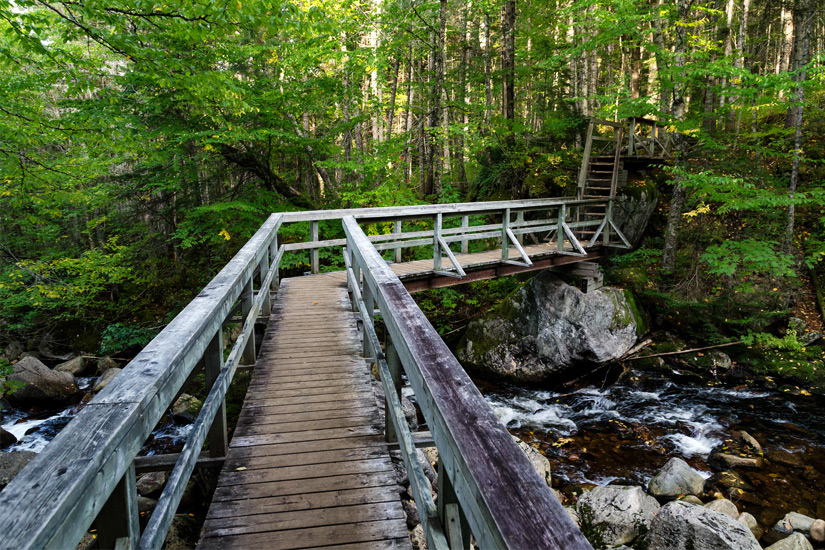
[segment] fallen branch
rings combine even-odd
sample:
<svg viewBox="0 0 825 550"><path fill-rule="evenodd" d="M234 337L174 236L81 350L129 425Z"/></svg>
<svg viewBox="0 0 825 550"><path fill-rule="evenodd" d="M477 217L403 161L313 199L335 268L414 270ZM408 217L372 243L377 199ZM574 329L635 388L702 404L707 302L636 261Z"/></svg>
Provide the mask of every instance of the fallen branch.
<svg viewBox="0 0 825 550"><path fill-rule="evenodd" d="M649 358L683 354L731 346L743 344L742 340L720 344L702 347L670 352L665 352L651 355L631 357L623 360L633 360L645 358Z"/></svg>

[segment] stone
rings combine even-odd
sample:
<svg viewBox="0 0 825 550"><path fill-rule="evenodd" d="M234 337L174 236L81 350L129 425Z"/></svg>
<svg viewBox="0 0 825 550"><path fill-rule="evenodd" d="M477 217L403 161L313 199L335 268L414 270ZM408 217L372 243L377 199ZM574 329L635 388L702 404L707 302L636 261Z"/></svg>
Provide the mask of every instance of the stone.
<svg viewBox="0 0 825 550"><path fill-rule="evenodd" d="M416 431L418 427L418 419L417 412L415 406L407 397L402 395L401 400L402 411L409 426L411 431Z"/></svg>
<svg viewBox="0 0 825 550"><path fill-rule="evenodd" d="M702 500L700 499L696 496L691 494L692 495L686 495L680 498L679 500L690 504L702 506L703 504Z"/></svg>
<svg viewBox="0 0 825 550"><path fill-rule="evenodd" d="M203 405L201 400L189 394L183 393L175 402L170 409L174 418L189 422L194 422Z"/></svg>
<svg viewBox="0 0 825 550"><path fill-rule="evenodd" d="M785 517L786 521L790 524L792 529L799 532L809 533L813 523L814 523L815 519L805 515L795 512L790 512Z"/></svg>
<svg viewBox="0 0 825 550"><path fill-rule="evenodd" d="M580 527L581 525L581 519L577 511L575 506L564 506L564 509L576 525Z"/></svg>
<svg viewBox="0 0 825 550"><path fill-rule="evenodd" d="M15 341L11 341L6 347L3 352L2 357L3 358L10 362L17 360L24 351L23 346L19 342Z"/></svg>
<svg viewBox="0 0 825 550"><path fill-rule="evenodd" d="M71 374L76 377L88 374L92 364L87 357L79 356L58 365L53 370L60 372L66 372Z"/></svg>
<svg viewBox="0 0 825 550"><path fill-rule="evenodd" d="M664 506L652 520L647 540L650 549L665 550L761 550L761 547L749 529L729 516L703 507L693 505L680 501L673 501Z"/></svg>
<svg viewBox="0 0 825 550"><path fill-rule="evenodd" d="M707 356L713 368L718 370L727 371L731 368L732 364L732 360L728 355L723 352L716 350L708 352Z"/></svg>
<svg viewBox="0 0 825 550"><path fill-rule="evenodd" d="M0 428L0 449L4 449L8 447L17 443L17 438L12 434L8 432L1 427Z"/></svg>
<svg viewBox="0 0 825 550"><path fill-rule="evenodd" d="M805 465L802 459L798 454L780 449L775 450L771 450L767 458L772 462L794 468L803 468Z"/></svg>
<svg viewBox="0 0 825 550"><path fill-rule="evenodd" d="M567 284L550 271L545 270L514 292L489 314L472 320L457 348L457 357L466 366L484 375L506 378L518 382L538 382L570 370L583 361L602 363L617 359L631 349L646 324L629 292L615 288L605 287L587 293Z"/></svg>
<svg viewBox="0 0 825 550"><path fill-rule="evenodd" d="M119 364L112 358L107 356L99 360L97 364L96 373L99 376L103 374L108 370L112 368L118 368Z"/></svg>
<svg viewBox="0 0 825 550"><path fill-rule="evenodd" d="M805 333L797 338L798 342L804 347L809 346L822 338L822 333L815 331Z"/></svg>
<svg viewBox="0 0 825 550"><path fill-rule="evenodd" d="M755 453L761 455L764 453L763 448L759 442L752 436L748 432L741 430L737 434L744 444L748 446Z"/></svg>
<svg viewBox="0 0 825 550"><path fill-rule="evenodd" d="M708 509L723 513L734 519L739 519L740 514L735 504L731 501L725 498L721 498L710 502L704 505Z"/></svg>
<svg viewBox="0 0 825 550"><path fill-rule="evenodd" d="M0 453L0 491L33 459L38 455L30 451L15 451L13 452L6 452Z"/></svg>
<svg viewBox="0 0 825 550"><path fill-rule="evenodd" d="M169 478L168 472L151 472L141 475L136 483L137 491L140 495L147 497L160 494Z"/></svg>
<svg viewBox="0 0 825 550"><path fill-rule="evenodd" d="M807 331L807 324L801 318L795 317L790 317L788 320L788 329L795 331L798 335Z"/></svg>
<svg viewBox="0 0 825 550"><path fill-rule="evenodd" d="M123 369L117 368L110 368L105 371L99 378L91 390L96 393L104 389Z"/></svg>
<svg viewBox="0 0 825 550"><path fill-rule="evenodd" d="M713 468L719 470L726 470L732 468L738 468L757 469L762 467L764 460L760 457L746 457L725 453L713 453L708 458L708 464Z"/></svg>
<svg viewBox="0 0 825 550"><path fill-rule="evenodd" d="M437 475L433 467L430 463L425 453L421 449L417 449L418 460L421 465L425 475L433 485L433 486L437 486Z"/></svg>
<svg viewBox="0 0 825 550"><path fill-rule="evenodd" d="M658 202L658 193L655 186L643 188L640 192L628 193L623 193L617 196L613 206L613 220L631 244L631 248L635 249L639 245L647 227L648 223L656 209Z"/></svg>
<svg viewBox="0 0 825 550"><path fill-rule="evenodd" d="M39 403L47 403L52 405L56 402L62 402L67 401L78 394L80 390L72 374L65 372L57 372L50 369L36 358L29 356L22 359L15 364L12 373L8 377L8 381L17 382L20 387L8 395L9 400L20 404Z"/></svg>
<svg viewBox="0 0 825 550"><path fill-rule="evenodd" d="M738 522L746 526L753 534L756 539L758 539L763 535L763 531L755 517L751 514L747 512L743 512L737 519Z"/></svg>
<svg viewBox="0 0 825 550"><path fill-rule="evenodd" d="M632 542L649 527L650 522L659 510L660 506L656 499L645 494L640 487L615 485L599 487L581 496L577 504L577 512L583 524L588 523L589 527L600 534L604 543L609 546L614 546Z"/></svg>
<svg viewBox="0 0 825 550"><path fill-rule="evenodd" d="M648 488L651 494L657 497L676 497L689 494L696 495L703 494L705 480L683 460L675 456L669 460L662 469L653 477L649 483Z"/></svg>
<svg viewBox="0 0 825 550"><path fill-rule="evenodd" d="M423 526L419 523L410 533L410 537L413 548L419 550L427 550L427 546L425 532L424 534Z"/></svg>
<svg viewBox="0 0 825 550"><path fill-rule="evenodd" d="M422 449L431 465L434 467L438 464L439 458L438 449L435 447L429 447Z"/></svg>
<svg viewBox="0 0 825 550"><path fill-rule="evenodd" d="M158 501L154 499L142 496L137 496L138 512L140 513L144 513L152 511L157 505Z"/></svg>
<svg viewBox="0 0 825 550"><path fill-rule="evenodd" d="M725 471L719 472L707 480L706 486L719 487L719 486L730 489L739 489L745 491L753 491L754 489L739 473L729 470Z"/></svg>
<svg viewBox="0 0 825 550"><path fill-rule="evenodd" d="M513 439L525 455L530 463L540 476L547 484L549 487L551 484L551 466L549 460L538 450L528 444L516 436L512 436Z"/></svg>
<svg viewBox="0 0 825 550"><path fill-rule="evenodd" d="M405 513L407 528L411 530L415 528L415 526L420 524L420 517L417 508L417 506L414 501L404 499L401 501L403 509Z"/></svg>
<svg viewBox="0 0 825 550"><path fill-rule="evenodd" d="M810 531L810 535L813 540L820 543L825 542L825 520L817 519L812 523Z"/></svg>
<svg viewBox="0 0 825 550"><path fill-rule="evenodd" d="M797 532L767 547L765 550L813 550L813 547L806 537L801 533Z"/></svg>

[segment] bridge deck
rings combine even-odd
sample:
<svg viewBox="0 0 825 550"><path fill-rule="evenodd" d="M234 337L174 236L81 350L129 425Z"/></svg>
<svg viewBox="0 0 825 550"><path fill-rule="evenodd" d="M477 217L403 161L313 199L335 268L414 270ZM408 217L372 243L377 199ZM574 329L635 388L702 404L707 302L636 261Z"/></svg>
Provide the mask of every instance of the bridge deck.
<svg viewBox="0 0 825 550"><path fill-rule="evenodd" d="M307 548L327 546L369 548L411 548L393 468L383 437L383 426L377 409L368 368L363 358L354 315L350 310L345 281L336 274L284 279L257 360L255 371L201 537L200 548Z"/></svg>

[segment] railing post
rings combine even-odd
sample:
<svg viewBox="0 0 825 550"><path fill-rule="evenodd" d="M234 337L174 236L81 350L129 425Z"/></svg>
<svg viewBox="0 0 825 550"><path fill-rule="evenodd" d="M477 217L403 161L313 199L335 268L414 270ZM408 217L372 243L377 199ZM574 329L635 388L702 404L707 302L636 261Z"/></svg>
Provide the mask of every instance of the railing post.
<svg viewBox="0 0 825 550"><path fill-rule="evenodd" d="M96 522L98 533L96 543L98 548L107 549L124 546L128 548L135 548L140 537L139 515L137 504L136 473L133 461L99 513Z"/></svg>
<svg viewBox="0 0 825 550"><path fill-rule="evenodd" d="M441 257L442 253L439 238L441 236L442 222L442 215L440 212L436 214L434 222L433 247L433 271L441 271Z"/></svg>
<svg viewBox="0 0 825 550"><path fill-rule="evenodd" d="M253 307L254 301L253 278L250 278L245 285L241 298L242 305L241 309L242 315L242 324L247 316ZM243 364L248 365L254 365L256 360L256 350L255 333L253 329L242 355Z"/></svg>
<svg viewBox="0 0 825 550"><path fill-rule="evenodd" d="M559 206L558 214L557 231L557 251L560 252L564 250L564 245L565 235L563 227L563 224L566 218L566 206L567 205L563 204Z"/></svg>
<svg viewBox="0 0 825 550"><path fill-rule="evenodd" d="M360 273L360 265L357 263L355 254L348 244L348 252L350 255L350 264L352 268L353 278L351 282L353 288L361 289L360 281L361 276ZM358 312L359 308L357 302L353 298L352 305L352 312Z"/></svg>
<svg viewBox="0 0 825 550"><path fill-rule="evenodd" d="M612 214L613 204L614 200L611 198L608 202L606 210L606 221L603 232L603 243L605 246L609 245L610 237L610 222L612 218Z"/></svg>
<svg viewBox="0 0 825 550"><path fill-rule="evenodd" d="M438 514L451 550L463 549L470 550L470 529L466 518L460 506L458 499L443 462L439 460L438 477Z"/></svg>
<svg viewBox="0 0 825 550"><path fill-rule="evenodd" d="M510 209L506 208L503 213L502 220L502 234L501 238L502 242L502 252L501 257L502 261L507 261L509 258L509 241L508 232L510 220Z"/></svg>
<svg viewBox="0 0 825 550"><path fill-rule="evenodd" d="M394 220L393 233L399 236L398 239L400 242L400 236L402 233L402 220ZM402 248L399 247L394 250L394 259L395 263L401 263L402 259Z"/></svg>
<svg viewBox="0 0 825 550"><path fill-rule="evenodd" d="M310 255L310 265L312 274L319 274L319 249L316 247L311 248ZM310 238L313 243L317 243L319 239L319 221L311 221L311 232Z"/></svg>
<svg viewBox="0 0 825 550"><path fill-rule="evenodd" d="M371 340L367 337L367 325L372 326L374 322L374 314L375 302L372 291L365 278L362 291L362 297L365 307L367 318L362 319L364 328L363 341L363 355L365 358L372 359L376 357L379 350L370 350L370 344Z"/></svg>
<svg viewBox="0 0 825 550"><path fill-rule="evenodd" d="M630 126L629 140L628 151L628 156L634 156L635 140L635 118L631 118L629 122Z"/></svg>
<svg viewBox="0 0 825 550"><path fill-rule="evenodd" d="M206 349L204 353L205 391L209 392L220 374L223 367L223 337L222 330L218 330ZM209 442L209 451L210 457L226 457L228 446L228 439L225 398L218 409L208 434Z"/></svg>
<svg viewBox="0 0 825 550"><path fill-rule="evenodd" d="M461 221L461 227L463 230L462 235L463 233L464 237L461 241L461 254L468 254L468 240L466 237L466 233L469 226L469 215L463 215Z"/></svg>
<svg viewBox="0 0 825 550"><path fill-rule="evenodd" d="M270 288L262 286L270 267L270 254L268 248L265 252L260 265L259 282L260 287L258 292L264 293L264 297L261 310L261 315L268 317L271 315L271 307Z"/></svg>
<svg viewBox="0 0 825 550"><path fill-rule="evenodd" d="M401 363L396 349L390 340L387 344L385 352L386 354L386 360L396 393L400 398L402 383L402 374ZM389 413L388 405L385 409L385 437L387 442L394 442L399 441Z"/></svg>
<svg viewBox="0 0 825 550"><path fill-rule="evenodd" d="M518 228L521 229L524 222L524 211L521 210L517 212L516 223ZM524 239L524 233L518 233L517 238L519 244L523 245Z"/></svg>
<svg viewBox="0 0 825 550"><path fill-rule="evenodd" d="M270 247L270 251L269 255L271 259L277 258L278 248L279 250L278 241L277 234L276 234ZM271 285L270 292L273 288L277 292L279 289L280 284L279 277L279 271L276 265L276 270L273 277L272 287Z"/></svg>

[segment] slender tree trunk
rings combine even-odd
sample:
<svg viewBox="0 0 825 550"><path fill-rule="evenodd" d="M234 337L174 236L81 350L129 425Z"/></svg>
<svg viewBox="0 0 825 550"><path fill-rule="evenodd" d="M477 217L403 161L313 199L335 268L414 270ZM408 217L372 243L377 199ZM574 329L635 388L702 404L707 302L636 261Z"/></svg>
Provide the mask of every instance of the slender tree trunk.
<svg viewBox="0 0 825 550"><path fill-rule="evenodd" d="M679 230L681 226L682 216L686 193L681 176L677 174L674 178L674 186L665 234L665 242L662 258L662 271L669 276L674 272L676 265L676 254L679 242ZM684 77L684 69L686 65L686 56L688 37L687 26L677 24L674 54L674 63L679 73L670 76L673 101L671 116L676 121L681 122L685 120L686 104L685 99L686 83ZM678 130L673 137L673 141L676 158L677 167L683 166L686 149L686 137ZM691 0L677 0L677 22L688 22Z"/></svg>
<svg viewBox="0 0 825 550"><path fill-rule="evenodd" d="M447 0L440 0L440 21L438 45L438 80L439 96L442 100L440 128L439 137L442 148L442 154L439 164L437 178L435 184L435 193L439 199L442 195L442 187L444 176L449 174L451 170L450 154L449 121L449 99L450 95L447 90L446 81L447 46L446 34L447 12Z"/></svg>
<svg viewBox="0 0 825 550"><path fill-rule="evenodd" d="M485 110L483 127L486 134L490 125L493 96L492 91L492 68L491 55L490 32L490 18L489 13L485 13L484 20L484 26L483 30L484 42L483 46L485 61Z"/></svg>
<svg viewBox="0 0 825 550"><path fill-rule="evenodd" d="M468 112L470 96L469 84L467 80L467 72L470 54L470 33L468 29L468 18L469 6L465 4L462 11L461 21L463 41L461 47L460 67L459 68L460 75L461 113L462 130L457 134L457 144L458 148L457 155L459 193L463 199L467 191L467 186L465 166L465 135L468 130Z"/></svg>
<svg viewBox="0 0 825 550"><path fill-rule="evenodd" d="M409 66L409 70L407 82L407 92L405 112L405 129L407 136L404 153L405 167L405 183L409 184L411 178L412 168L412 151L411 147L412 135L412 115L413 93L413 83L415 75L414 69L415 65L413 58L412 42L408 47Z"/></svg>
<svg viewBox="0 0 825 550"><path fill-rule="evenodd" d="M515 34L514 30L515 18L515 0L506 0L501 12L501 33L502 37L501 52L502 86L502 116L509 124L508 134L511 135L513 130L512 125L514 118L515 105L514 82L514 76Z"/></svg>
<svg viewBox="0 0 825 550"><path fill-rule="evenodd" d="M807 77L806 66L809 60L810 46L810 36L814 12L812 0L798 0L797 7L800 13L799 20L801 24L797 27L798 39L796 46L797 53L796 58L799 72L796 77L797 85L795 94L794 117L795 131L792 170L789 185L789 202L784 245L785 253L792 253L794 242L795 206L794 201L798 182L802 143L803 110L804 94L804 83Z"/></svg>
<svg viewBox="0 0 825 550"><path fill-rule="evenodd" d="M392 75L393 73L390 99L388 107L387 120L387 125L385 139L389 139L393 130L394 116L399 74L400 61L397 56L393 66Z"/></svg>

